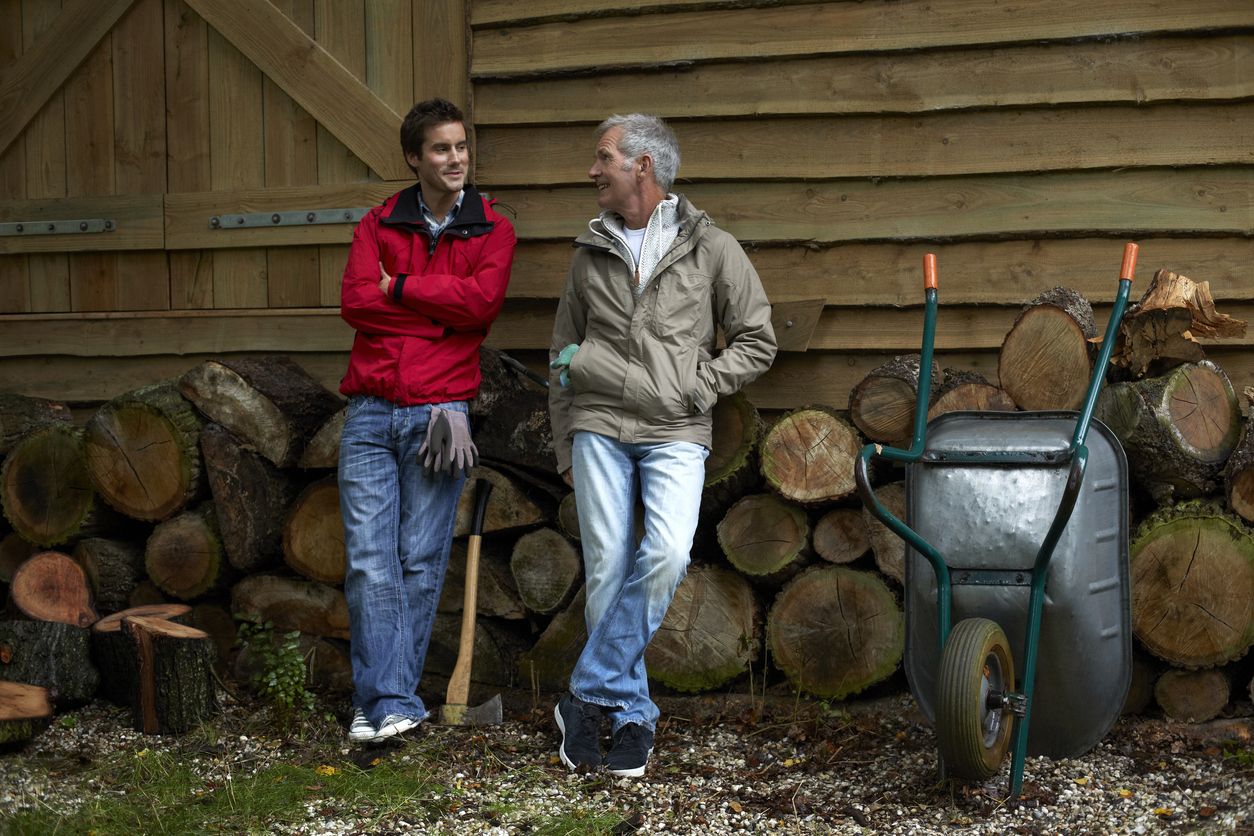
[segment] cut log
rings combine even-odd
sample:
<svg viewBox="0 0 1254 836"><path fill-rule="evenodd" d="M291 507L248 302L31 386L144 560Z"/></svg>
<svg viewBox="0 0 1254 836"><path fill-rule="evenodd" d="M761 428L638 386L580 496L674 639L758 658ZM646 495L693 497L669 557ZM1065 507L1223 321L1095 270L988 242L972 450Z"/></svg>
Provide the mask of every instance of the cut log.
<svg viewBox="0 0 1254 836"><path fill-rule="evenodd" d="M472 418L474 439L482 459L492 463L503 462L526 468L548 475L557 472L549 414L547 389L530 380L507 362L500 351L485 346L480 349L481 380L476 398L470 404L469 410Z"/></svg>
<svg viewBox="0 0 1254 836"><path fill-rule="evenodd" d="M755 494L743 498L734 504L717 527L717 537L720 548L730 563L752 580L771 586L778 586L797 574L810 560L810 526L805 510L772 494Z"/></svg>
<svg viewBox="0 0 1254 836"><path fill-rule="evenodd" d="M1216 718L1228 703L1230 696L1230 683L1222 671L1213 669L1195 671L1169 670L1159 677L1154 689L1154 696L1159 706L1167 716L1175 720L1191 723L1202 723Z"/></svg>
<svg viewBox="0 0 1254 836"><path fill-rule="evenodd" d="M1091 341L1098 335L1091 305L1077 292L1068 288L1056 287L1040 295L1021 311L1001 345L998 366L999 384L1019 407L1025 410L1076 409L1082 404L1091 375L1093 350Z"/></svg>
<svg viewBox="0 0 1254 836"><path fill-rule="evenodd" d="M573 541L579 541L580 535L576 497L575 493L571 490L561 501L558 508L556 520L560 531Z"/></svg>
<svg viewBox="0 0 1254 836"><path fill-rule="evenodd" d="M1254 638L1254 532L1215 503L1194 501L1163 509L1151 515L1140 526L1130 548L1131 616L1134 634L1153 655L1181 668L1211 667L1243 656Z"/></svg>
<svg viewBox="0 0 1254 836"><path fill-rule="evenodd" d="M316 431L303 450L297 466L303 469L333 469L338 467L339 451L347 411L347 407L342 407L328 417Z"/></svg>
<svg viewBox="0 0 1254 836"><path fill-rule="evenodd" d="M330 476L306 486L289 509L283 527L282 547L284 560L288 566L304 577L327 584L339 585L343 583L347 564L344 529L340 510L338 486L336 476Z"/></svg>
<svg viewBox="0 0 1254 836"><path fill-rule="evenodd" d="M875 574L839 566L820 565L804 571L781 591L767 614L767 641L773 662L797 689L822 698L842 699L889 677L899 667L904 647L904 617L895 597L885 582Z"/></svg>
<svg viewBox="0 0 1254 836"><path fill-rule="evenodd" d="M1249 405L1241 436L1227 462L1224 472L1225 497L1230 508L1247 522L1254 522L1254 387L1249 387L1244 390L1244 397Z"/></svg>
<svg viewBox="0 0 1254 836"><path fill-rule="evenodd" d="M1133 654L1131 678L1128 691L1120 715L1137 715L1145 712L1154 701L1154 687L1159 675L1159 665L1147 654L1134 650Z"/></svg>
<svg viewBox="0 0 1254 836"><path fill-rule="evenodd" d="M5 516L21 536L29 542L45 547L67 543L112 527L112 519L100 506L88 474L81 430L54 423L25 437L13 447L0 469L0 498Z"/></svg>
<svg viewBox="0 0 1254 836"><path fill-rule="evenodd" d="M231 433L221 425L210 423L201 432L201 447L222 541L229 563L240 571L251 572L274 567L282 561L283 520L296 491L292 480L263 457L248 449Z"/></svg>
<svg viewBox="0 0 1254 836"><path fill-rule="evenodd" d="M214 650L214 664L216 672L223 673L229 670L236 652L238 625L230 611L229 600L203 601L194 604L186 620L188 625L203 631L210 637Z"/></svg>
<svg viewBox="0 0 1254 836"><path fill-rule="evenodd" d="M518 680L521 686L537 691L563 691L568 687L570 674L588 638L585 616L586 592L582 587L569 605L553 617L531 648L520 656L518 666Z"/></svg>
<svg viewBox="0 0 1254 836"><path fill-rule="evenodd" d="M1244 335L1247 323L1217 312L1208 282L1197 283L1187 277L1162 269L1156 273L1139 302L1129 307L1121 323L1118 340L1111 357L1112 364L1128 369L1135 378L1149 373L1157 375L1170 368L1185 362L1197 362L1206 358L1197 338L1239 337Z"/></svg>
<svg viewBox="0 0 1254 836"><path fill-rule="evenodd" d="M937 388L929 406L928 421L950 412L961 411L1016 411L1015 402L1004 390L990 383L977 372L946 369L944 373L944 382ZM907 438L914 431L911 426Z"/></svg>
<svg viewBox="0 0 1254 836"><path fill-rule="evenodd" d="M47 688L21 683L0 681L0 749L29 740L46 728L52 715L51 702Z"/></svg>
<svg viewBox="0 0 1254 836"><path fill-rule="evenodd" d="M58 708L68 708L90 701L96 693L99 682L99 674L90 657L89 631L85 628L65 623L46 621L0 621L0 680L44 687Z"/></svg>
<svg viewBox="0 0 1254 836"><path fill-rule="evenodd" d="M8 584L19 566L32 555L40 551L40 547L28 542L15 532L10 532L0 539L0 583Z"/></svg>
<svg viewBox="0 0 1254 836"><path fill-rule="evenodd" d="M247 576L231 589L231 611L237 617L271 622L277 630L286 631L296 630L318 636L343 639L349 639L349 615L343 592L331 586L317 582L269 574Z"/></svg>
<svg viewBox="0 0 1254 836"><path fill-rule="evenodd" d="M102 613L111 613L127 608L136 587L144 575L144 564L143 547L134 543L104 538L88 538L78 542L71 556L82 568L86 576L96 608Z"/></svg>
<svg viewBox="0 0 1254 836"><path fill-rule="evenodd" d="M761 613L753 588L744 577L730 570L712 566L693 566L679 586L661 625L645 652L646 667L650 678L671 688L687 692L700 692L720 687L748 671L759 656L761 644Z"/></svg>
<svg viewBox="0 0 1254 836"><path fill-rule="evenodd" d="M1241 414L1233 388L1225 372L1209 361L1180 366L1163 376L1106 386L1095 414L1116 434L1126 451L1132 483L1144 486L1159 506L1173 500L1208 497L1219 492L1225 463L1235 447L1242 427Z"/></svg>
<svg viewBox="0 0 1254 836"><path fill-rule="evenodd" d="M543 527L521 535L514 545L510 560L510 570L520 597L526 609L539 614L550 614L567 605L582 583L582 557L570 542L553 528Z"/></svg>
<svg viewBox="0 0 1254 836"><path fill-rule="evenodd" d="M271 356L261 359L209 360L187 371L179 380L179 390L206 416L225 427L278 467L290 467L296 463L307 441L344 402L326 389L289 357Z"/></svg>
<svg viewBox="0 0 1254 836"><path fill-rule="evenodd" d="M818 556L831 563L838 564L846 564L855 561L867 552L870 547L867 524L860 510L848 508L837 508L824 514L819 520L814 529L812 540L813 549Z"/></svg>
<svg viewBox="0 0 1254 836"><path fill-rule="evenodd" d="M58 402L16 394L0 393L0 457L6 455L18 441L38 430L54 424L67 425L72 423L72 413L68 406Z"/></svg>
<svg viewBox="0 0 1254 836"><path fill-rule="evenodd" d="M122 620L122 630L131 640L137 660L138 685L137 698L133 708L134 728L146 734L183 734L215 713L218 709L212 669L213 649L211 640L203 631L163 619L129 615Z"/></svg>
<svg viewBox="0 0 1254 836"><path fill-rule="evenodd" d="M473 665L471 671L471 682L510 687L515 684L519 658L526 644L518 631L509 624L484 618L477 618L475 625ZM433 626L424 672L446 677L451 675L456 664L460 641L461 617L453 614L437 614Z"/></svg>
<svg viewBox="0 0 1254 836"><path fill-rule="evenodd" d="M342 641L302 634L298 639L300 652L305 661L307 670L306 687L322 693L341 695L351 693L353 689L351 663L348 644ZM251 647L243 647L237 656L232 669L234 678L241 683L254 683L256 676L265 672L265 661Z"/></svg>
<svg viewBox="0 0 1254 836"><path fill-rule="evenodd" d="M54 551L46 551L34 555L21 564L12 579L9 592L10 602L22 616L39 621L57 622L86 628L98 620L98 615L91 603L90 587L84 570L70 556Z"/></svg>
<svg viewBox="0 0 1254 836"><path fill-rule="evenodd" d="M869 441L889 444L898 444L909 439L913 432L914 412L916 408L921 359L919 355L897 356L891 361L873 370L852 388L849 400L849 412L852 422ZM933 363L930 391L934 393L938 384L943 383L940 367Z"/></svg>
<svg viewBox="0 0 1254 836"><path fill-rule="evenodd" d="M118 397L103 405L86 424L85 448L88 473L100 497L113 508L131 518L152 522L167 519L203 495L204 480L198 444L202 420L171 382L142 388Z"/></svg>
<svg viewBox="0 0 1254 836"><path fill-rule="evenodd" d="M148 576L161 591L177 599L186 601L225 590L231 579L229 564L223 551L213 503L204 503L198 507L157 525L147 542L145 550L145 565Z"/></svg>
<svg viewBox="0 0 1254 836"><path fill-rule="evenodd" d="M189 622L192 609L188 604L172 603L132 607L103 617L92 626L90 634L92 659L100 674L99 694L117 705L129 707L134 705L139 686L137 660L130 638L122 632L122 620L129 617L141 617L162 619L184 624Z"/></svg>
<svg viewBox="0 0 1254 836"><path fill-rule="evenodd" d="M732 505L743 496L758 489L761 479L758 449L765 430L765 424L756 408L741 391L731 396L718 399L712 411L712 445L705 463L705 477L700 510L701 524L708 526L716 526Z"/></svg>
<svg viewBox="0 0 1254 836"><path fill-rule="evenodd" d="M854 463L860 453L861 445L857 432L831 409L823 406L808 406L785 414L767 431L761 446L761 468L763 476L769 488L786 499L806 505L815 505L837 501L852 494L856 487L854 476Z"/></svg>
<svg viewBox="0 0 1254 836"><path fill-rule="evenodd" d="M517 590L510 568L510 558L513 544L510 538L488 537L481 540L481 545L477 591L477 614L485 616L515 620L527 618L527 612ZM453 543L438 610L447 613L460 613L463 607L467 546L465 539L457 539Z"/></svg>
<svg viewBox="0 0 1254 836"><path fill-rule="evenodd" d="M492 496L485 515L484 534L529 527L552 522L559 499L553 494L538 489L536 483L521 481L517 475L508 475L495 468L481 464L472 471L471 478L487 478L493 485ZM463 490L455 517L454 537L468 536L471 532L474 513L475 491Z"/></svg>
<svg viewBox="0 0 1254 836"><path fill-rule="evenodd" d="M864 508L862 512L875 562L880 571L900 584L904 585L906 543L868 510ZM876 495L884 506L899 519L904 521L906 517L906 494L904 482L897 482L876 488Z"/></svg>
<svg viewBox="0 0 1254 836"><path fill-rule="evenodd" d="M150 579L145 578L137 585L128 602L129 607L134 607L158 604L169 603L169 596L165 595Z"/></svg>

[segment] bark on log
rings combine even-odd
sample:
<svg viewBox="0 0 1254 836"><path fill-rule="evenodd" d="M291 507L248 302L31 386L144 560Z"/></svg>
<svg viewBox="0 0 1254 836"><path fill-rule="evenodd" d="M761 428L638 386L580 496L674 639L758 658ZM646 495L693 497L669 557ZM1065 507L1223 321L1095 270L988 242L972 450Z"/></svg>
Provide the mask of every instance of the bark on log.
<svg viewBox="0 0 1254 836"><path fill-rule="evenodd" d="M550 522L555 515L558 499L552 494L537 489L537 484L520 481L516 475L507 475L499 469L481 464L473 470L468 480L469 485L474 478L487 478L494 486L485 516L484 534L529 527ZM475 491L463 490L456 513L453 536L458 537L471 534L474 513Z"/></svg>
<svg viewBox="0 0 1254 836"><path fill-rule="evenodd" d="M906 543L868 510L864 508L862 512L875 562L880 571L904 587ZM906 494L904 482L896 482L876 489L876 495L885 506L899 519L906 520Z"/></svg>
<svg viewBox="0 0 1254 836"><path fill-rule="evenodd" d="M233 586L231 593L231 609L234 616L271 622L276 629L285 631L296 630L318 636L343 639L349 639L349 619L347 605L342 591L322 583L270 574L257 574L245 578Z"/></svg>
<svg viewBox="0 0 1254 836"><path fill-rule="evenodd" d="M929 407L928 420L933 420L941 415L956 411L1016 411L1016 406L1012 398L1002 389L989 383L983 376L976 372L945 369L944 381L936 390ZM912 426L907 436L914 431Z"/></svg>
<svg viewBox="0 0 1254 836"><path fill-rule="evenodd" d="M477 588L477 614L485 616L507 619L518 620L527 618L527 611L519 595L510 568L510 557L513 543L509 538L487 537L481 541L479 572ZM463 605L467 548L467 543L463 538L453 541L449 563L442 588L439 611L447 613L461 613Z"/></svg>
<svg viewBox="0 0 1254 836"><path fill-rule="evenodd" d="M570 674L588 638L585 616L586 590L581 588L569 605L552 619L529 650L520 655L518 666L518 680L520 684L533 690L562 691L568 687Z"/></svg>
<svg viewBox="0 0 1254 836"><path fill-rule="evenodd" d="M9 532L0 541L0 583L9 584L18 567L27 559L34 554L40 551L39 547L26 541L17 532Z"/></svg>
<svg viewBox="0 0 1254 836"><path fill-rule="evenodd" d="M52 715L52 705L46 688L22 683L0 681L0 749L29 740L46 728Z"/></svg>
<svg viewBox="0 0 1254 836"><path fill-rule="evenodd" d="M130 604L130 598L144 574L144 560L142 547L135 543L104 538L87 538L77 544L72 554L73 558L84 570L96 608L104 614L126 609Z"/></svg>
<svg viewBox="0 0 1254 836"><path fill-rule="evenodd" d="M148 576L161 591L177 599L187 601L225 590L232 576L222 545L213 503L208 502L157 525L147 542L145 550L145 565Z"/></svg>
<svg viewBox="0 0 1254 836"><path fill-rule="evenodd" d="M90 588L85 571L70 557L60 552L48 551L35 554L20 565L10 584L9 596L12 606L23 616L37 621L58 622L85 628L94 623L99 617L91 602Z"/></svg>
<svg viewBox="0 0 1254 836"><path fill-rule="evenodd" d="M1128 692L1121 710L1121 715L1135 715L1144 713L1154 701L1154 687L1159 675L1159 665L1147 654L1134 650L1132 664L1132 674Z"/></svg>
<svg viewBox="0 0 1254 836"><path fill-rule="evenodd" d="M1225 463L1236 445L1241 429L1241 415L1234 391L1226 374L1210 361L1178 367L1164 376L1108 386L1101 396L1096 414L1115 434L1124 446L1133 483L1143 485L1160 506L1174 500L1211 496L1219 491Z"/></svg>
<svg viewBox="0 0 1254 836"><path fill-rule="evenodd" d="M771 586L779 586L797 574L810 560L810 526L805 510L772 494L757 494L745 497L734 504L716 528L719 546L729 562L750 579Z"/></svg>
<svg viewBox="0 0 1254 836"><path fill-rule="evenodd" d="M0 469L0 500L5 516L21 536L29 542L45 547L68 543L113 527L113 519L100 505L87 471L82 432L72 427L54 424L25 437L13 447Z"/></svg>
<svg viewBox="0 0 1254 836"><path fill-rule="evenodd" d="M485 346L480 349L481 380L477 396L470 405L475 443L483 460L490 462L506 462L548 475L557 472L549 414L547 389L529 380L504 360L502 352Z"/></svg>
<svg viewBox="0 0 1254 836"><path fill-rule="evenodd" d="M1247 387L1244 391L1244 396L1248 405L1247 414L1243 426L1242 434L1227 462L1224 472L1225 497L1230 508L1247 522L1254 522L1254 387Z"/></svg>
<svg viewBox="0 0 1254 836"><path fill-rule="evenodd" d="M335 585L343 585L347 564L344 529L340 510L338 486L336 476L330 476L306 486L288 510L283 527L282 548L283 558L287 565L302 576L318 582Z"/></svg>
<svg viewBox="0 0 1254 836"><path fill-rule="evenodd" d="M1081 405L1091 376L1093 350L1090 341L1098 335L1091 305L1080 294L1068 288L1056 287L1040 295L1022 310L1003 341L999 354L998 375L1000 385L1018 406L1025 410L1076 409Z"/></svg>
<svg viewBox="0 0 1254 836"><path fill-rule="evenodd" d="M236 654L237 624L230 611L229 600L198 602L193 606L186 620L187 625L203 631L209 636L215 652L214 659L215 670L222 674L230 669L233 656Z"/></svg>
<svg viewBox="0 0 1254 836"><path fill-rule="evenodd" d="M1254 542L1254 533L1215 503L1194 501L1163 509L1147 518L1140 526L1130 548L1131 614L1134 635L1157 657L1185 669L1212 666L1242 657L1254 640Z"/></svg>
<svg viewBox="0 0 1254 836"><path fill-rule="evenodd" d="M265 458L244 447L237 438L221 425L210 423L201 432L201 447L222 540L229 563L240 571L253 572L274 567L281 562L283 551L283 520L296 492L292 479L277 469Z"/></svg>
<svg viewBox="0 0 1254 836"><path fill-rule="evenodd" d="M137 586L128 601L129 607L133 607L169 603L169 596L165 595L150 579L145 578Z"/></svg>
<svg viewBox="0 0 1254 836"><path fill-rule="evenodd" d="M189 623L192 607L186 604L172 603L132 607L104 617L92 625L90 636L92 659L100 674L99 694L116 705L133 707L138 691L139 683L136 657L130 638L122 632L122 620L129 617L141 617L162 619L184 624Z"/></svg>
<svg viewBox="0 0 1254 836"><path fill-rule="evenodd" d="M580 541L580 531L576 495L572 490L563 497L559 505L556 517L556 521L560 531L573 541Z"/></svg>
<svg viewBox="0 0 1254 836"><path fill-rule="evenodd" d="M765 429L765 424L756 408L741 391L731 396L719 399L712 410L713 434L711 451L705 462L705 477L700 510L701 525L715 526L737 500L759 487L761 482L759 448Z"/></svg>
<svg viewBox="0 0 1254 836"><path fill-rule="evenodd" d="M260 359L209 360L204 362L185 373L179 380L179 390L206 416L225 427L279 467L289 467L295 464L306 443L332 413L342 406L342 399L327 390L290 358L274 356Z"/></svg>
<svg viewBox="0 0 1254 836"><path fill-rule="evenodd" d="M99 675L90 658L89 632L86 628L64 623L47 621L0 621L0 680L23 683L46 688L53 702L60 708L72 707L90 701L97 691Z"/></svg>
<svg viewBox="0 0 1254 836"><path fill-rule="evenodd" d="M526 644L519 634L507 624L484 618L476 618L471 682L510 687L515 684L519 658ZM437 614L433 627L424 672L446 677L451 675L456 663L460 641L461 617L453 614Z"/></svg>
<svg viewBox="0 0 1254 836"><path fill-rule="evenodd" d="M1230 683L1222 671L1213 669L1199 671L1169 670L1160 676L1154 688L1155 699L1166 715L1173 719L1190 723L1204 723L1217 717L1230 700Z"/></svg>
<svg viewBox="0 0 1254 836"><path fill-rule="evenodd" d="M892 591L877 575L844 567L821 565L806 570L781 591L767 614L767 639L772 660L797 689L819 697L839 699L858 692L889 677L899 666L904 648L904 617Z"/></svg>
<svg viewBox="0 0 1254 836"><path fill-rule="evenodd" d="M6 455L18 441L38 430L54 424L67 425L72 424L72 414L68 406L58 402L16 394L0 393L0 457Z"/></svg>
<svg viewBox="0 0 1254 836"><path fill-rule="evenodd" d="M148 386L120 396L103 405L86 424L85 447L87 470L99 496L113 508L131 518L152 522L167 519L203 495L204 479L198 444L202 420L171 382Z"/></svg>
<svg viewBox="0 0 1254 836"><path fill-rule="evenodd" d="M921 357L917 355L903 355L873 370L852 388L849 400L849 411L852 422L869 441L889 444L897 444L911 437L919 382ZM930 393L934 394L938 384L942 383L942 374L938 365L933 363Z"/></svg>
<svg viewBox="0 0 1254 836"><path fill-rule="evenodd" d="M748 671L752 663L758 659L762 641L760 608L752 587L745 578L730 570L712 566L694 566L680 584L659 629L646 649L645 660L649 678L679 691L700 692L720 687Z"/></svg>
<svg viewBox="0 0 1254 836"><path fill-rule="evenodd" d="M316 431L303 450L297 466L303 469L335 469L338 465L340 444L348 407L342 407L328 417Z"/></svg>
<svg viewBox="0 0 1254 836"><path fill-rule="evenodd" d="M122 620L122 630L130 639L137 658L138 696L133 708L134 729L149 734L183 734L215 713L218 708L212 669L213 650L211 640L203 631L159 618L128 616Z"/></svg>
<svg viewBox="0 0 1254 836"><path fill-rule="evenodd" d="M554 529L543 527L521 535L514 545L510 560L510 570L520 597L525 607L532 612L547 615L567 605L581 585L583 577L581 556L571 543Z"/></svg>
<svg viewBox="0 0 1254 836"><path fill-rule="evenodd" d="M851 495L856 487L854 479L854 463L860 452L861 444L857 432L831 409L823 406L808 406L785 414L767 431L761 446L761 467L763 476L770 489L787 499L806 505L816 505L835 501Z"/></svg>
<svg viewBox="0 0 1254 836"><path fill-rule="evenodd" d="M848 508L837 508L824 514L815 526L813 536L813 549L817 555L830 563L845 564L855 561L867 552L871 546L868 534L868 527L860 510Z"/></svg>

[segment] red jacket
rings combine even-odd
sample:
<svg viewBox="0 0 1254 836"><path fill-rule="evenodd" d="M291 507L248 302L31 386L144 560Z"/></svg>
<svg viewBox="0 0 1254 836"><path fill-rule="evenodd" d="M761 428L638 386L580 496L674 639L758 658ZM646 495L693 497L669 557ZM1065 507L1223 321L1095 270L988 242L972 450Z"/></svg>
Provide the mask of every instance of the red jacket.
<svg viewBox="0 0 1254 836"><path fill-rule="evenodd" d="M460 212L433 242L418 205L418 184L413 185L371 210L356 227L342 282L342 318L356 330L348 369L339 388L344 395L374 395L403 406L474 398L480 382L479 348L504 302L517 238L512 226L473 186L466 185ZM379 262L394 279L390 298L380 290Z"/></svg>

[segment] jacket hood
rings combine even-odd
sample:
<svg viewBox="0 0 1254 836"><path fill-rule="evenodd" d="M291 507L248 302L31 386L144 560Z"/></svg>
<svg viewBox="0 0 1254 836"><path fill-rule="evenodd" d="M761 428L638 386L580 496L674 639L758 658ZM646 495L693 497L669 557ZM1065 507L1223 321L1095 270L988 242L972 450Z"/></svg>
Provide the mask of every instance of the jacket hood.
<svg viewBox="0 0 1254 836"><path fill-rule="evenodd" d="M678 206L676 212L676 218L679 228L678 240L690 238L706 227L714 224L705 211L698 209L682 194L678 194ZM590 220L588 228L575 239L575 244L606 248L610 246L611 234L605 230L605 219L615 214L607 210Z"/></svg>

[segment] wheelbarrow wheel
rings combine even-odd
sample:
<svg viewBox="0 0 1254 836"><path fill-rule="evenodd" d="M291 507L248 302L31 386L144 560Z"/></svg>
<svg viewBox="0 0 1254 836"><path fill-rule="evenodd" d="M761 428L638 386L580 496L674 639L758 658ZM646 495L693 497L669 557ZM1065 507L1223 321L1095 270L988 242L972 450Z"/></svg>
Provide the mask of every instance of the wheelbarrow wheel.
<svg viewBox="0 0 1254 836"><path fill-rule="evenodd" d="M953 629L943 650L939 674L936 726L939 750L945 767L951 776L971 780L984 780L996 774L1010 745L1013 719L1004 698L1014 690L1014 669L1007 636L997 623L982 617L961 620Z"/></svg>

